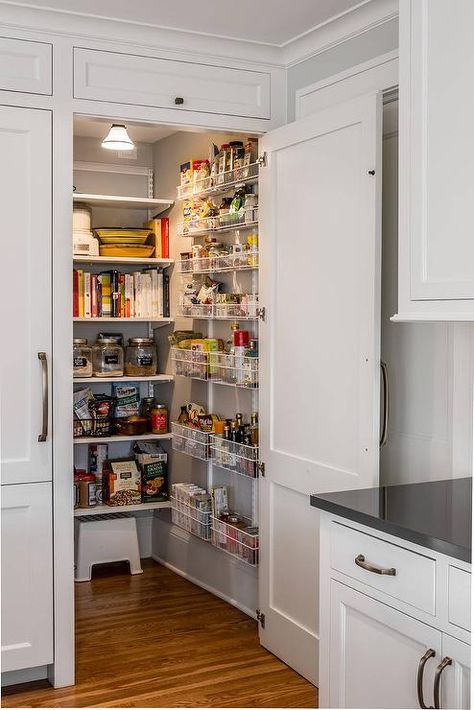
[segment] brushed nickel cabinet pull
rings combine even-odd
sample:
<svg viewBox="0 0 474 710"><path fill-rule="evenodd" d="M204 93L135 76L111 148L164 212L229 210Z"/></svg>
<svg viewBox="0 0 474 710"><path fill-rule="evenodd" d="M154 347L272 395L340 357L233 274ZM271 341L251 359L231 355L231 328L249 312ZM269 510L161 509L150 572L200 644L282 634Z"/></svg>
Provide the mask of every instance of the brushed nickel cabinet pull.
<svg viewBox="0 0 474 710"><path fill-rule="evenodd" d="M428 660L436 655L436 652L432 649L428 649L422 657L419 662L418 670L417 675L417 695L419 707L423 709L430 708L428 709L433 710L433 706L428 706L424 703L423 690L423 680L424 668Z"/></svg>
<svg viewBox="0 0 474 710"><path fill-rule="evenodd" d="M48 369L47 356L45 352L38 352L38 358L41 362L42 374L42 427L41 434L38 435L38 442L44 442L47 440L48 432L48 416L49 394L49 384Z"/></svg>
<svg viewBox="0 0 474 710"><path fill-rule="evenodd" d="M434 709L441 709L440 698L440 685L441 675L443 671L447 666L452 665L452 659L449 657L445 657L436 668L434 682L434 688L433 692L434 696Z"/></svg>
<svg viewBox="0 0 474 710"><path fill-rule="evenodd" d="M380 363L382 379L383 395L383 409L382 430L380 436L379 445L381 449L387 442L388 436L390 397L389 385L388 370L386 363L382 360Z"/></svg>
<svg viewBox="0 0 474 710"><path fill-rule="evenodd" d="M365 555L359 554L354 560L356 565L362 568L367 571L377 574L381 575L394 576L396 575L396 569L392 567L390 568L385 568L374 565L365 561Z"/></svg>

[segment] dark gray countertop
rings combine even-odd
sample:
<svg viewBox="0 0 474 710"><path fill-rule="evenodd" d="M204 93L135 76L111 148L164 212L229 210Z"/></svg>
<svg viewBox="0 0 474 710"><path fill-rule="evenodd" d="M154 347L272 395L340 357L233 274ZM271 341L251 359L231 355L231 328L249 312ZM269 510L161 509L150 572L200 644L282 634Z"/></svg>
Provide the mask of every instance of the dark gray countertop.
<svg viewBox="0 0 474 710"><path fill-rule="evenodd" d="M463 478L437 481L380 487L311 495L310 501L312 506L412 542L435 551L471 563L472 495L472 478Z"/></svg>

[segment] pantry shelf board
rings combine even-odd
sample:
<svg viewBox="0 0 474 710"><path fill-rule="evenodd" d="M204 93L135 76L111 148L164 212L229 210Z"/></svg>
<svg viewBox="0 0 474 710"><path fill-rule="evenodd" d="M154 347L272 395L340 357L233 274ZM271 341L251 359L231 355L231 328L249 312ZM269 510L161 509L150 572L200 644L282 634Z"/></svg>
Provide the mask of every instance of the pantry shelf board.
<svg viewBox="0 0 474 710"><path fill-rule="evenodd" d="M168 199L132 197L123 196L82 193L73 193L73 201L86 203L91 206L110 207L132 209L147 209L154 210L156 214L163 212L173 205L175 201Z"/></svg>
<svg viewBox="0 0 474 710"><path fill-rule="evenodd" d="M148 511L158 509L165 509L170 508L170 503L167 501L163 502L146 503L123 506L117 506L101 505L84 508L76 508L74 511L74 517L83 516L98 516L113 513L125 513L139 511Z"/></svg>
<svg viewBox="0 0 474 710"><path fill-rule="evenodd" d="M145 258L123 257L89 256L74 256L73 259L74 263L99 264L107 264L105 263L116 264L143 265L157 266L165 268L173 264L175 260L171 259Z"/></svg>
<svg viewBox="0 0 474 710"><path fill-rule="evenodd" d="M73 438L74 445L92 444L109 443L113 443L131 441L166 440L171 440L173 435L170 433L165 434L153 434L131 435L132 436L124 435L118 435L94 437L81 437Z"/></svg>
<svg viewBox="0 0 474 710"><path fill-rule="evenodd" d="M82 322L95 323L112 322L116 323L127 322L147 322L159 325L166 325L174 322L174 320L170 318L152 317L146 317L142 318L136 317L74 317L73 322Z"/></svg>
<svg viewBox="0 0 474 710"><path fill-rule="evenodd" d="M86 384L103 383L126 382L163 382L165 383L174 381L174 375L160 374L161 375L145 376L134 376L112 377L73 377L73 384Z"/></svg>
<svg viewBox="0 0 474 710"><path fill-rule="evenodd" d="M182 238L189 238L202 237L208 234L213 233L224 233L233 232L237 230L244 230L251 229L258 226L258 220L253 221L237 223L231 226L225 226L203 229L185 233L183 231L177 235Z"/></svg>

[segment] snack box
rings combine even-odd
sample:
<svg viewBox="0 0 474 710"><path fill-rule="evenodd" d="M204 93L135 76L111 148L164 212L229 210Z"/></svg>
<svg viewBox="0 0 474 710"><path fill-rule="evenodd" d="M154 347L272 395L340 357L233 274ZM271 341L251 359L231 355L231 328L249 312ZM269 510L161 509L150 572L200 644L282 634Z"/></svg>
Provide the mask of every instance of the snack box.
<svg viewBox="0 0 474 710"><path fill-rule="evenodd" d="M109 459L104 462L103 473L103 495L104 503L111 506L122 506L139 504L142 502L141 487L141 474L134 459L126 458Z"/></svg>
<svg viewBox="0 0 474 710"><path fill-rule="evenodd" d="M168 485L167 454L160 445L149 443L137 442L134 447L135 456L141 473L142 495L142 499L144 503L153 502L160 502L169 500Z"/></svg>
<svg viewBox="0 0 474 710"><path fill-rule="evenodd" d="M195 179L199 177L199 173L202 167L209 166L209 161L205 159L197 159L188 161L180 165L180 183L181 187L191 186L195 180ZM207 170L207 174L209 174L209 170Z"/></svg>

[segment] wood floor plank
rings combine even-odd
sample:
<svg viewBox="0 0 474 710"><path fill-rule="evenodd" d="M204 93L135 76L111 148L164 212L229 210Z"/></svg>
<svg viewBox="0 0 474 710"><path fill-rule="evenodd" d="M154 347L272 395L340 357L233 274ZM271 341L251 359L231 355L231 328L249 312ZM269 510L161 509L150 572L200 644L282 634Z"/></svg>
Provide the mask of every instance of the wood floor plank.
<svg viewBox="0 0 474 710"><path fill-rule="evenodd" d="M55 690L45 681L4 688L2 702L4 708L93 707L172 707L317 708L317 689L259 645L257 623L235 608L151 560L143 560L144 575L132 576L120 565L101 570L91 583L76 584L76 683L74 687Z"/></svg>

